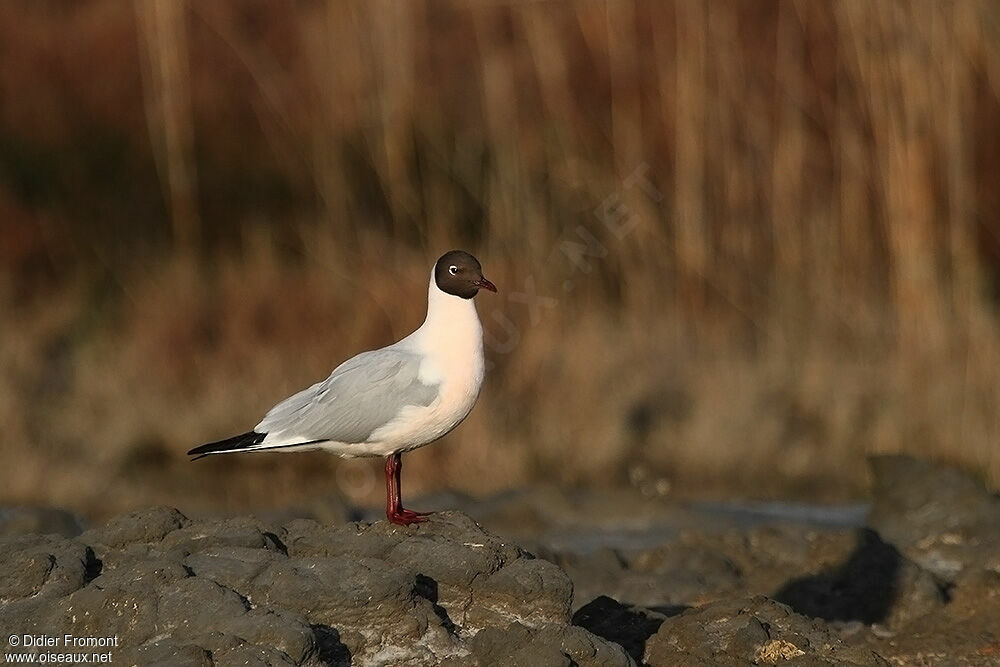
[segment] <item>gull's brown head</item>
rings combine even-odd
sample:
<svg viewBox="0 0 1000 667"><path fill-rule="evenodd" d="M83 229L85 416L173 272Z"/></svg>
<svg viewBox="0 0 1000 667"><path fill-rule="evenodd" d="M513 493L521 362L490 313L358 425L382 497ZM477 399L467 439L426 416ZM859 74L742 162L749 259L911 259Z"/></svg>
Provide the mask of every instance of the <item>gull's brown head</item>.
<svg viewBox="0 0 1000 667"><path fill-rule="evenodd" d="M478 260L469 253L459 250L452 250L441 256L434 267L434 276L437 287L446 293L466 299L472 299L481 288L497 293L497 287L482 275L482 268Z"/></svg>

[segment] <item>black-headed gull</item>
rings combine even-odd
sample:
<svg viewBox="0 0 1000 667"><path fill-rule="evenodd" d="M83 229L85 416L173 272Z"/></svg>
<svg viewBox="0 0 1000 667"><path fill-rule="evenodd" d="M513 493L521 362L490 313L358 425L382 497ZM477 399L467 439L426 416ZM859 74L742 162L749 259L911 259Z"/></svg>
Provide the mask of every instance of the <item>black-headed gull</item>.
<svg viewBox="0 0 1000 667"><path fill-rule="evenodd" d="M427 514L404 509L400 497L401 453L431 443L454 429L470 412L479 395L484 377L483 335L473 298L482 288L496 293L496 286L483 276L479 260L464 251L454 250L443 255L434 265L429 283L427 315L422 325L413 333L388 347L361 353L338 366L328 378L280 402L248 433L194 448L187 453L193 457L244 452L325 450L345 457L386 456L387 517L391 522L403 525L426 520Z"/></svg>

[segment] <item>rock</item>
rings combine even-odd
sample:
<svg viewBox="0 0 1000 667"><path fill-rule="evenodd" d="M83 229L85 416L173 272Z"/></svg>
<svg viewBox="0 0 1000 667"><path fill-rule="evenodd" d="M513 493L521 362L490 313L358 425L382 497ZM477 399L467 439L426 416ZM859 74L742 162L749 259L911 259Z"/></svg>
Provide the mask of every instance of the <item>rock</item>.
<svg viewBox="0 0 1000 667"><path fill-rule="evenodd" d="M847 560L856 547L857 535L854 529L830 529L822 531L793 524L776 524L716 533L687 529L661 546L625 551L603 549L588 553L553 553L545 555L566 570L574 581L576 606L603 594L646 607L681 607L702 604L727 596L771 594L791 579L819 573L835 568Z"/></svg>
<svg viewBox="0 0 1000 667"><path fill-rule="evenodd" d="M124 515L76 536L11 535L0 539L0 626L14 633L120 636L114 664L432 665L824 664L903 664L993 664L1000 655L1000 542L996 542L995 499L973 478L904 459L886 460L872 516L873 529L859 529L859 520L827 523L781 517L730 520L676 504L661 522L662 502L631 523L629 496L600 514L612 489L587 501L585 494L513 494L518 511L506 512L498 500L480 502L515 528L522 510L536 512L535 556L456 511L435 514L428 523L404 528L381 521L325 525L312 519L269 521L248 517L192 520L167 507ZM584 507L568 530L559 527L578 503ZM820 515L842 517L842 508L824 508ZM940 498L919 487L944 488Z"/></svg>
<svg viewBox="0 0 1000 667"><path fill-rule="evenodd" d="M673 597L672 582L654 571L645 570L632 566L633 560L651 551L625 553L609 548L605 548L588 553L555 552L543 554L564 569L574 582L574 606L579 606L601 595L605 595L639 604L652 605L666 603Z"/></svg>
<svg viewBox="0 0 1000 667"><path fill-rule="evenodd" d="M353 523L330 526L324 526L316 521L308 519L296 519L285 525L281 536L290 557L342 556L349 554L360 556L378 558L383 557L396 542L391 531L387 529L380 529L377 523Z"/></svg>
<svg viewBox="0 0 1000 667"><path fill-rule="evenodd" d="M241 592L255 605L289 610L301 614L312 622L333 625L390 624L406 614L414 605L413 591L416 575L404 569L388 567L385 561L367 558L354 559L347 556L330 558L284 559L272 563Z"/></svg>
<svg viewBox="0 0 1000 667"><path fill-rule="evenodd" d="M873 530L859 531L856 548L845 562L835 568L791 580L775 593L775 599L788 605L803 615L838 621L860 621L866 624L880 623L889 627L896 628L914 619L941 609L947 600L945 586L937 581L932 575L904 557L891 545L885 543Z"/></svg>
<svg viewBox="0 0 1000 667"><path fill-rule="evenodd" d="M953 614L958 613L970 616L981 610L992 610L1000 613L1000 570L983 570L970 568L954 582L948 592L950 597L949 612Z"/></svg>
<svg viewBox="0 0 1000 667"><path fill-rule="evenodd" d="M476 582L472 589L472 596L463 616L466 623L473 628L482 628L516 621L531 628L548 623L564 625L570 622L570 608L572 596L572 584L568 576L557 566L544 560L521 558L511 562L492 575Z"/></svg>
<svg viewBox="0 0 1000 667"><path fill-rule="evenodd" d="M871 456L870 461L874 480L873 491L874 501L869 517L870 526L909 558L937 576L950 580L969 567L984 567L1000 571L1000 499L988 492L980 480L962 470L907 456Z"/></svg>
<svg viewBox="0 0 1000 667"><path fill-rule="evenodd" d="M157 629L161 632L184 636L213 631L223 632L232 619L240 618L250 610L250 604L237 593L206 578L194 576L179 580L158 590L158 616Z"/></svg>
<svg viewBox="0 0 1000 667"><path fill-rule="evenodd" d="M160 542L160 550L175 550L185 554L202 551L210 547L239 547L247 549L264 549L273 551L286 552L286 548L272 531L273 529L252 518L244 517L238 517L222 521L202 521L186 523L183 527L171 530L165 534Z"/></svg>
<svg viewBox="0 0 1000 667"><path fill-rule="evenodd" d="M789 525L771 525L713 535L685 530L677 539L658 548L624 552L603 550L588 554L555 554L551 557L574 579L577 603L587 594L603 595L670 615L689 606L701 605L729 597L768 595L791 606L798 613L831 621L877 623L895 628L921 616L938 610L947 602L947 584L905 557L871 530L837 529L818 530Z"/></svg>
<svg viewBox="0 0 1000 667"><path fill-rule="evenodd" d="M637 661L642 661L647 640L657 631L667 617L665 614L639 607L624 605L607 596L601 596L579 609L573 616L573 623L600 637L616 643L623 647L627 653Z"/></svg>
<svg viewBox="0 0 1000 667"><path fill-rule="evenodd" d="M533 667L537 666L568 667L575 665L613 667L636 664L620 646L603 640L581 628L570 626L546 625L535 628L530 628L519 623L515 623L503 628L493 627L482 630L470 642L469 653L458 658L453 658L443 664L455 667L470 665L482 666L503 665L507 667Z"/></svg>
<svg viewBox="0 0 1000 667"><path fill-rule="evenodd" d="M189 523L188 519L177 510L165 507L153 508L113 518L101 527L87 531L80 536L82 543L111 547L120 547L131 544L155 542L161 540L170 532L183 527Z"/></svg>
<svg viewBox="0 0 1000 667"><path fill-rule="evenodd" d="M219 548L210 546L204 551L193 553L183 558L182 565L189 571L208 578L233 590L246 590L252 581L273 563L284 560L281 554L269 550L238 547Z"/></svg>
<svg viewBox="0 0 1000 667"><path fill-rule="evenodd" d="M211 656L212 665L225 666L279 667L286 666L293 667L297 664L287 655L278 649L265 645L251 643L240 637L221 633L209 633L194 638L193 643L204 649Z"/></svg>
<svg viewBox="0 0 1000 667"><path fill-rule="evenodd" d="M573 584L562 570L486 532L464 514L443 512L424 524L405 528L382 522L325 527L314 521L296 520L285 526L272 526L251 518L193 521L170 508L156 508L116 518L77 537L23 536L0 539L0 555L8 565L0 574L0 624L11 633L117 636L120 644L112 653L115 664L244 665L396 664L435 665L450 659L459 664L493 664L493 642L500 642L513 664L628 665L631 658L618 646L569 623Z"/></svg>
<svg viewBox="0 0 1000 667"><path fill-rule="evenodd" d="M877 631L859 638L896 664L987 665L1000 664L1000 573L969 567L957 579L949 590L951 600L940 611L915 619L896 631L887 634Z"/></svg>
<svg viewBox="0 0 1000 667"><path fill-rule="evenodd" d="M213 667L213 660L210 652L198 646L188 643L179 643L169 639L165 639L149 644L135 647L127 646L121 650L113 653L114 664L130 667L144 667L148 665L170 665L174 667Z"/></svg>
<svg viewBox="0 0 1000 667"><path fill-rule="evenodd" d="M90 548L82 544L52 535L29 535L0 538L0 561L5 565L0 571L0 603L32 597L47 598L63 596L82 587L100 571L101 565Z"/></svg>
<svg viewBox="0 0 1000 667"><path fill-rule="evenodd" d="M885 661L870 649L845 644L821 622L810 620L793 612L789 607L764 597L718 601L663 620L658 630L646 643L645 660L649 665L723 665L776 664L790 660L800 664L887 665Z"/></svg>
<svg viewBox="0 0 1000 667"><path fill-rule="evenodd" d="M253 609L247 613L237 617L227 624L227 631L253 644L278 650L294 664L300 664L313 655L320 653L323 645L324 636L298 616L287 612L265 609Z"/></svg>

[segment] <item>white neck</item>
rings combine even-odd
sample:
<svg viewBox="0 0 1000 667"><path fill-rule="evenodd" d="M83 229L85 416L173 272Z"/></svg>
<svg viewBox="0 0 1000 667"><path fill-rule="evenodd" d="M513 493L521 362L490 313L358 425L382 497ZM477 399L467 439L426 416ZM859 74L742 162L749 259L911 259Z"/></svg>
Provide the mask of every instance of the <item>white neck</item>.
<svg viewBox="0 0 1000 667"><path fill-rule="evenodd" d="M482 328L473 299L465 299L445 292L438 288L432 271L429 285L427 315L422 325L403 341L425 350L439 350L443 352L451 348L452 352L460 354L474 352L482 356Z"/></svg>

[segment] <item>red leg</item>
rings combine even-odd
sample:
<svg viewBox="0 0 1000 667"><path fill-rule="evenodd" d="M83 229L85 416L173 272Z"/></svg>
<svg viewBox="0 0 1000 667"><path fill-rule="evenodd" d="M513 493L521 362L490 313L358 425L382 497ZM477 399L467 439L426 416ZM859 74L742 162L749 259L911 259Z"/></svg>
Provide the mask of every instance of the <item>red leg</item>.
<svg viewBox="0 0 1000 667"><path fill-rule="evenodd" d="M416 512L402 508L400 487L401 465L401 457L400 453L393 453L386 458L385 472L386 476L386 493L387 497L386 514L388 519L393 523L404 525L426 521L428 513Z"/></svg>

